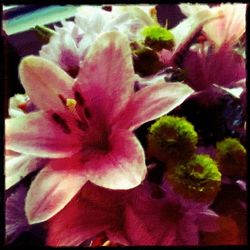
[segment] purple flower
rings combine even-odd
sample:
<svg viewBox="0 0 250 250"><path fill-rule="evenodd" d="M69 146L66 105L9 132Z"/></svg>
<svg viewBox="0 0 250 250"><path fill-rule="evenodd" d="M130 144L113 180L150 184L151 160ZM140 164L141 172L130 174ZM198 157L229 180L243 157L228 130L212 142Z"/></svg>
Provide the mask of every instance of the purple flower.
<svg viewBox="0 0 250 250"><path fill-rule="evenodd" d="M5 221L6 227L6 244L10 243L14 240L23 232L28 230L30 226L29 225L25 215L24 208L24 203L27 192L27 188L23 185L18 186L16 189L6 200L6 208L5 215L6 223Z"/></svg>

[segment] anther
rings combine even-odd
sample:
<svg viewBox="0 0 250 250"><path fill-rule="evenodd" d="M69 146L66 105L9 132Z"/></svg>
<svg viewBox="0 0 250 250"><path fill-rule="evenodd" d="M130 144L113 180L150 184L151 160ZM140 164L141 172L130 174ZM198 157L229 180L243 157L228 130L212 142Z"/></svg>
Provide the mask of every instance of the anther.
<svg viewBox="0 0 250 250"><path fill-rule="evenodd" d="M60 94L58 96L62 102L65 107L66 105L66 100L64 96Z"/></svg>
<svg viewBox="0 0 250 250"><path fill-rule="evenodd" d="M68 98L66 100L66 106L70 109L74 109L77 103L76 100Z"/></svg>
<svg viewBox="0 0 250 250"><path fill-rule="evenodd" d="M84 108L84 113L87 119L91 118L91 113L87 107Z"/></svg>
<svg viewBox="0 0 250 250"><path fill-rule="evenodd" d="M52 116L53 120L58 124L60 125L63 130L66 134L70 134L71 132L71 131L65 120L59 115L56 113L55 112Z"/></svg>
<svg viewBox="0 0 250 250"><path fill-rule="evenodd" d="M75 91L74 94L75 99L77 103L81 106L85 105L84 104L84 100L81 94L77 91Z"/></svg>

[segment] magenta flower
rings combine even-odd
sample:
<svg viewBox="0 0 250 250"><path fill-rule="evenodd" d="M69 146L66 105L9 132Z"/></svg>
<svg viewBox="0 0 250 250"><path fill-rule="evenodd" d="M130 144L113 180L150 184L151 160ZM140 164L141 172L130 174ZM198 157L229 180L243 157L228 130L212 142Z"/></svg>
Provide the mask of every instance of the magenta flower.
<svg viewBox="0 0 250 250"><path fill-rule="evenodd" d="M212 211L208 209L206 204L199 204L181 200L178 196L170 191L166 192L158 187L148 183L145 183L133 189L126 191L109 190L87 183L78 195L74 197L70 203L62 210L47 222L48 233L47 236L47 244L51 246L77 246L86 240L92 238L101 233L105 233L108 238L112 243L132 246L139 245L198 245L199 231L205 231L212 232L218 230L217 220L218 216Z"/></svg>
<svg viewBox="0 0 250 250"><path fill-rule="evenodd" d="M194 51L189 51L183 63L183 67L186 73L185 81L194 89L197 91L204 90L215 84L225 87L229 88L238 87L238 82L246 78L245 60L237 53L223 46L217 51L212 52L199 50ZM241 85L244 86L244 84Z"/></svg>
<svg viewBox="0 0 250 250"><path fill-rule="evenodd" d="M41 170L32 183L27 195L25 208L29 223L36 223L45 221L54 215L66 205L88 180L103 187L114 189L129 189L140 184L145 177L146 171L144 152L142 147L132 131L144 123L154 119L168 112L183 102L193 91L186 85L179 83L170 83L162 82L143 89L134 93L134 74L129 43L126 37L117 32L110 32L102 35L93 44L81 65L78 76L75 81L55 64L40 57L30 56L24 59L20 65L20 77L27 94L40 110L23 116L6 120L6 149L38 157L51 158L50 162Z"/></svg>

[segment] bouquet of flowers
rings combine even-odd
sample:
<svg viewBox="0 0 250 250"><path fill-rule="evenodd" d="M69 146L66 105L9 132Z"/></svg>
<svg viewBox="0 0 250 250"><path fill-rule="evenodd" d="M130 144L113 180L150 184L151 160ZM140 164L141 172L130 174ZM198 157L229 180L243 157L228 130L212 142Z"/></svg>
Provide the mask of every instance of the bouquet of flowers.
<svg viewBox="0 0 250 250"><path fill-rule="evenodd" d="M181 4L177 6L183 17L174 25L169 25L168 16L165 23L159 21L160 6L136 5L80 6L73 21L64 21L53 30L39 25L34 29L44 41L38 56L30 55L22 59L19 66L19 79L26 92L11 97L9 103L9 115L5 123L6 244L11 243L26 233L48 246L136 246L161 245L166 246L246 244L246 151L245 147L246 115L245 22L246 4L213 4Z"/></svg>

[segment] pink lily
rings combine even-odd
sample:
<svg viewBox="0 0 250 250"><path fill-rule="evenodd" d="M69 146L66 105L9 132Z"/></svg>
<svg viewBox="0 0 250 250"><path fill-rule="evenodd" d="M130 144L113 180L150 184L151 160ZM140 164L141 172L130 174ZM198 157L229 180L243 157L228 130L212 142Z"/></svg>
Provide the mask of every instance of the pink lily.
<svg viewBox="0 0 250 250"><path fill-rule="evenodd" d="M202 10L208 10L212 13L216 14L217 13L222 15L222 18L212 21L204 25L203 30L210 41L212 41L218 49L219 48L226 45L230 47L236 44L244 33L246 28L246 12L247 4L239 3L228 3L224 4L217 6L211 8L207 5L203 4L197 4L193 5L189 4L181 4L179 5L183 13L188 16L193 15Z"/></svg>
<svg viewBox="0 0 250 250"><path fill-rule="evenodd" d="M25 209L29 223L37 223L47 220L61 210L75 195L88 180L100 186L113 189L129 189L140 184L145 177L146 171L144 152L142 147L132 131L144 123L167 113L183 102L194 91L182 83L170 83L162 82L145 88L134 93L134 74L129 43L126 37L116 31L103 34L93 44L81 65L76 81L51 61L38 57L30 56L22 60L20 67L20 77L27 94L40 111L30 113L25 116L6 120L6 149L39 157L51 158L50 162L41 170L32 183L27 195Z"/></svg>

